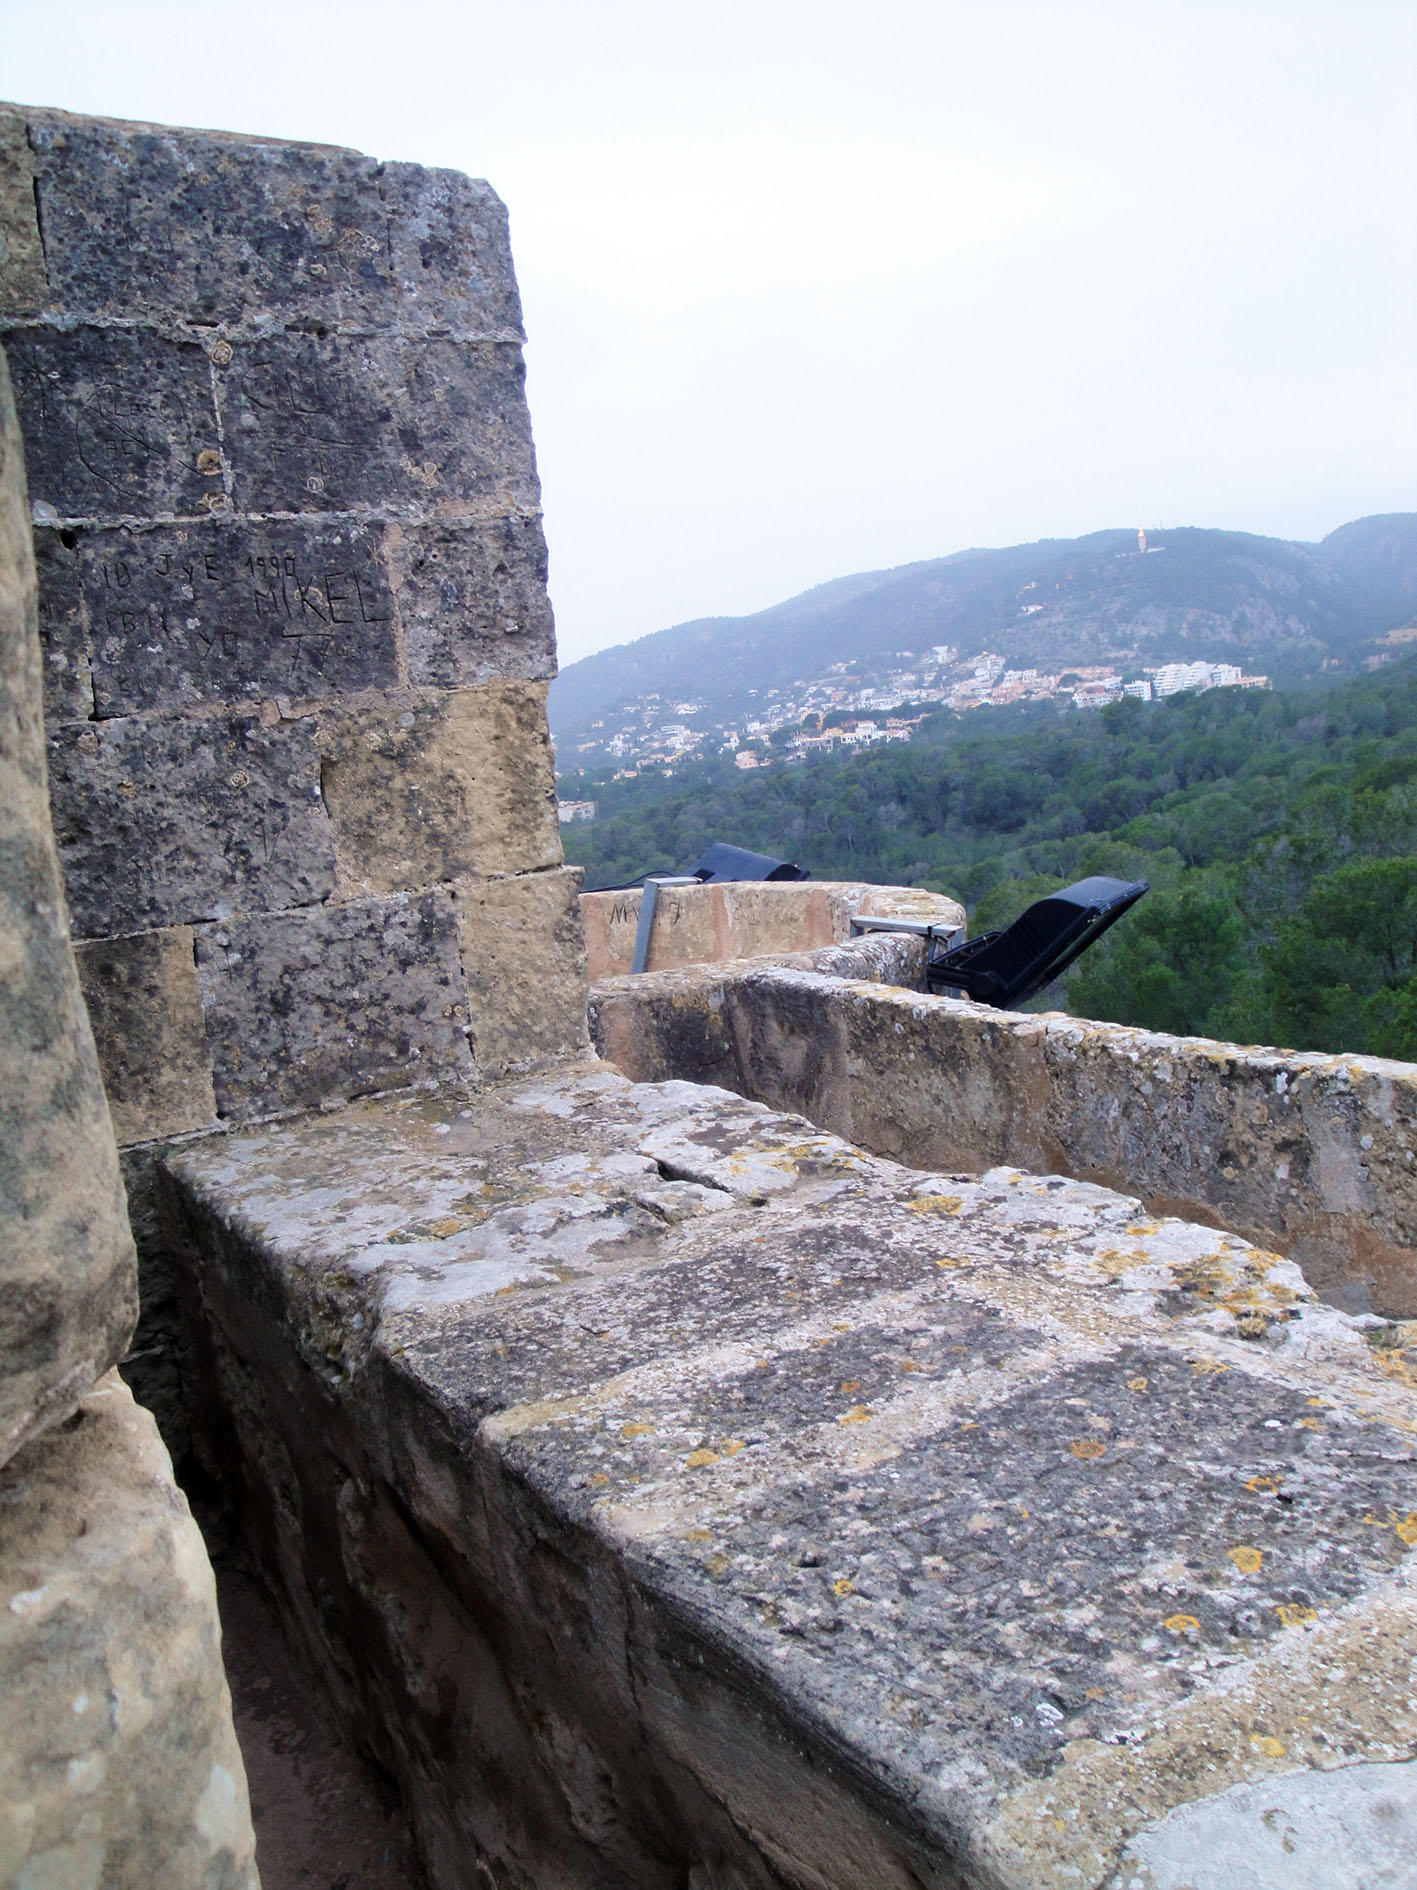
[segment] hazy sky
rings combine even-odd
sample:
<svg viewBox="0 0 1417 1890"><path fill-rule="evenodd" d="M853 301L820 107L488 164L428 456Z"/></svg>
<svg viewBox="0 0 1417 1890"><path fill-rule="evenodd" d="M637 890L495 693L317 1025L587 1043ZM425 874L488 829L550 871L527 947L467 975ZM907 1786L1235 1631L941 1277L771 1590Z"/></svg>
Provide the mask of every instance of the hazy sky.
<svg viewBox="0 0 1417 1890"><path fill-rule="evenodd" d="M1364 513L1417 508L1417 7L1413 0L934 0L465 0L464 4L206 0L0 0L0 96L86 111L330 142L486 175L508 203L529 336L529 390L543 482L562 661L693 616L755 610L833 575L987 545L1115 526L1193 523L1312 538Z"/></svg>

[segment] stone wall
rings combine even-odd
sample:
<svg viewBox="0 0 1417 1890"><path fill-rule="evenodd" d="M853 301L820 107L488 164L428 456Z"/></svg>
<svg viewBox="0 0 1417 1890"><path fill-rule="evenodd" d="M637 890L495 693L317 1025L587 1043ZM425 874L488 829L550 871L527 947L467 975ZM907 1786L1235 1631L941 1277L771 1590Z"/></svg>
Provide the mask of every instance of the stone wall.
<svg viewBox="0 0 1417 1890"><path fill-rule="evenodd" d="M1377 1059L1299 1053L1172 1037L1056 1014L1029 1015L792 969L744 968L736 970L667 972L604 982L592 995L592 1025L600 1053L640 1082L680 1078L718 1083L778 1108L791 1109L877 1153L918 1165L977 1172L1003 1162L1035 1173L1073 1176L1140 1196L1151 1209L1228 1229L1293 1258L1322 1297L1352 1312L1417 1318L1417 1067Z"/></svg>
<svg viewBox="0 0 1417 1890"><path fill-rule="evenodd" d="M850 941L853 914L905 918L960 929L965 925L965 910L955 900L918 889L878 886L861 882L747 882L665 887L658 896L648 960L650 970L760 956L800 953ZM637 887L581 894L590 978L628 974L632 969L643 891Z"/></svg>
<svg viewBox="0 0 1417 1890"><path fill-rule="evenodd" d="M4 357L0 353L0 964L0 1572L0 1884L117 1890L256 1890L246 1787L223 1674L212 1571L153 1424L111 1368L126 1348L136 1311L136 1265L119 1176L119 1163L69 940L46 795L36 598L20 437Z"/></svg>
<svg viewBox="0 0 1417 1890"><path fill-rule="evenodd" d="M503 206L486 183L330 148L82 118L0 107L0 319L27 448L38 563L51 800L78 963L119 1136L144 1266L144 1355L161 1358L171 1338L171 1301L151 1229L152 1155L170 1139L385 1090L475 1082L585 1047L585 989L576 874L562 864L544 699L555 655L534 458L524 393L520 313Z"/></svg>

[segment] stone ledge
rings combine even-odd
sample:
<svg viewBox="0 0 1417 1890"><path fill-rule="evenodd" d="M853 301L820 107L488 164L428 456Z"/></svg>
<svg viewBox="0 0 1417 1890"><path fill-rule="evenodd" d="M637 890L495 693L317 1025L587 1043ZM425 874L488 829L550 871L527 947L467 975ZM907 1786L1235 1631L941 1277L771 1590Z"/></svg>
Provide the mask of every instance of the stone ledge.
<svg viewBox="0 0 1417 1890"><path fill-rule="evenodd" d="M1061 1177L930 1175L866 1155L796 1118L692 1084L634 1085L593 1064L457 1100L364 1106L170 1155L167 1210L205 1298L212 1383L242 1453L226 1467L295 1623L324 1662L345 1711L404 1785L434 1883L606 1881L651 1885L1054 1887L1142 1882L1168 1817L1202 1806L1213 1851L1252 1840L1266 1794L1356 1765L1402 1768L1417 1752L1409 1673L1415 1596L1403 1561L1417 1534L1411 1353L1384 1371L1353 1321L1315 1301L1293 1265L1216 1230L1147 1216L1137 1201Z"/></svg>
<svg viewBox="0 0 1417 1890"><path fill-rule="evenodd" d="M634 1078L712 1080L774 1106L793 1109L881 1154L926 1165L978 1169L1004 1161L1035 1172L1066 1174L1139 1194L1155 1209L1225 1226L1295 1259L1318 1292L1350 1312L1417 1317L1417 1066L1357 1056L1333 1056L1171 1037L1055 1013L1031 1015L791 969L736 967L659 973L603 982L591 996L591 1028L599 1051Z"/></svg>
<svg viewBox="0 0 1417 1890"><path fill-rule="evenodd" d="M258 1890L245 1778L231 1723L213 1580L198 1530L173 1479L152 1419L110 1373L66 1424L27 1445L0 1474L0 1595L0 1695L4 1701L4 1737L0 1741L0 1882L20 1886L102 1886L108 1890Z"/></svg>

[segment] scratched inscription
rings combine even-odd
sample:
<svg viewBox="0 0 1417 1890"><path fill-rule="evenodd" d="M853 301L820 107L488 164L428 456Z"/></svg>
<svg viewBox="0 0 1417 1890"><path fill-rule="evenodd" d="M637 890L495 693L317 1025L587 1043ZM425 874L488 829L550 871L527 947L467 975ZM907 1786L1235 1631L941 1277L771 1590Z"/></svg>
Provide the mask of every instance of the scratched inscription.
<svg viewBox="0 0 1417 1890"><path fill-rule="evenodd" d="M94 533L84 545L84 587L98 713L109 716L193 703L248 702L279 696L315 698L392 685L397 676L393 602L383 559L383 528L360 530L287 522L257 526L219 522L197 527Z"/></svg>
<svg viewBox="0 0 1417 1890"><path fill-rule="evenodd" d="M71 330L15 329L5 336L25 442L30 497L64 517L146 516L153 514L204 516L223 494L208 359L201 348L134 331L79 328Z"/></svg>
<svg viewBox="0 0 1417 1890"><path fill-rule="evenodd" d="M396 505L411 515L461 511L493 500L532 510L538 501L519 349L512 344L464 344L441 339L330 337L319 339L281 334L238 348L222 376L222 407L236 510L249 513L319 512Z"/></svg>

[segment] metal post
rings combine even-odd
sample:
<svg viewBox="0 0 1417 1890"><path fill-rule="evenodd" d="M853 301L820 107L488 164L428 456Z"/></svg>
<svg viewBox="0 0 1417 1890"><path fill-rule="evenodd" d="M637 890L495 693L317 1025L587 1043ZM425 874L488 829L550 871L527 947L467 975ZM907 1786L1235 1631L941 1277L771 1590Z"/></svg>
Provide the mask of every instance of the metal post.
<svg viewBox="0 0 1417 1890"><path fill-rule="evenodd" d="M701 884L694 876L657 876L647 878L643 886L636 941L631 969L632 973L640 973L646 969L653 926L660 888Z"/></svg>

